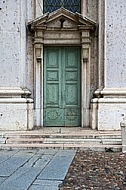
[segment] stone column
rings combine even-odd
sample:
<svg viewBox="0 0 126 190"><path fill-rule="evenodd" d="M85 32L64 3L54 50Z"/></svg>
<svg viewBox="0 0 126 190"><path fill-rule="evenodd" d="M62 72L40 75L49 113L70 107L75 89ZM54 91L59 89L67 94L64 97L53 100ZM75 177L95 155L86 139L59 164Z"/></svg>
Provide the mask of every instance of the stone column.
<svg viewBox="0 0 126 190"><path fill-rule="evenodd" d="M35 76L34 90L35 98L35 126L39 127L43 125L43 103L42 98L43 100L42 88L43 90L42 85L42 75L43 71L42 73L43 65L43 44L35 43L34 47L35 55L34 62L34 66L35 72L34 70Z"/></svg>
<svg viewBox="0 0 126 190"><path fill-rule="evenodd" d="M81 89L81 107L82 111L81 109L82 117L82 127L88 127L90 122L89 123L90 113L90 32L89 30L85 31L87 30L83 31L82 32L82 58L81 79L82 77L81 82L82 80Z"/></svg>

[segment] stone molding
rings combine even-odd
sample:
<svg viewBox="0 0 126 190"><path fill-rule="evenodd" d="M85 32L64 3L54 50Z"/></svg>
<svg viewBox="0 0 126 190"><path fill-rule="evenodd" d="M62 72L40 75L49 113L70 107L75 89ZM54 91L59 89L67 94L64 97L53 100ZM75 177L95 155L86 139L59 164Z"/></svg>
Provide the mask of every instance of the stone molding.
<svg viewBox="0 0 126 190"><path fill-rule="evenodd" d="M33 99L29 98L0 98L0 103L33 103Z"/></svg>
<svg viewBox="0 0 126 190"><path fill-rule="evenodd" d="M96 95L96 97L112 98L117 98L115 97L122 98L126 98L126 88L105 88L101 90L100 89L96 90L94 94Z"/></svg>
<svg viewBox="0 0 126 190"><path fill-rule="evenodd" d="M18 98L27 97L32 93L27 89L23 89L19 87L0 87L0 98L7 98L5 97L9 98L13 98L12 97L14 98Z"/></svg>

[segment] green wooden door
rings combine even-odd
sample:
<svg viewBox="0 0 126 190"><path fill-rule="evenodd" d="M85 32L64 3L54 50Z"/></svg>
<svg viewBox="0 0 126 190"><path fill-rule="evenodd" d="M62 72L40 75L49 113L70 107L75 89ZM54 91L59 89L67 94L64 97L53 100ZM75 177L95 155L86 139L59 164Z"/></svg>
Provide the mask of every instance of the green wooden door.
<svg viewBox="0 0 126 190"><path fill-rule="evenodd" d="M45 47L44 52L44 126L80 126L80 48L78 47Z"/></svg>

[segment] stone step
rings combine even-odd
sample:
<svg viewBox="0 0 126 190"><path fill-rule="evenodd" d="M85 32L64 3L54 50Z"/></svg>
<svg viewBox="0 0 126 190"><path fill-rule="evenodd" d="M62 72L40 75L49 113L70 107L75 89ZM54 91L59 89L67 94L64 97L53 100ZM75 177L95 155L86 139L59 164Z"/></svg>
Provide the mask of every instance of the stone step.
<svg viewBox="0 0 126 190"><path fill-rule="evenodd" d="M46 137L43 142L44 143L81 143L96 144L120 144L121 146L122 142L121 139L58 139L54 138L56 139L51 138L53 139L49 138L47 139Z"/></svg>
<svg viewBox="0 0 126 190"><path fill-rule="evenodd" d="M75 138L91 139L110 139L114 138L114 139L118 138L117 139L121 138L121 135L117 134L118 135L112 134L96 134L98 135L90 134L76 133L64 134L66 133L62 134L56 133L52 134L46 133L48 134L44 133L10 133L2 135L0 137L5 138L12 138L16 137L21 138L67 138L65 139L69 138L73 138L77 139Z"/></svg>
<svg viewBox="0 0 126 190"><path fill-rule="evenodd" d="M110 144L113 145L117 145L115 144L119 145L122 145L122 139L121 138L117 139L118 138L114 139L115 138L111 139L101 139L101 143L104 145Z"/></svg>
<svg viewBox="0 0 126 190"><path fill-rule="evenodd" d="M0 144L1 148L18 148L16 147L23 148L73 148L99 148L104 149L105 147L109 147L116 148L117 146L121 147L122 143L121 138L121 132L119 131L106 131L86 130L81 130L77 128L76 129L72 128L67 128L60 130L62 128L56 129L52 128L48 129L44 128L44 130L26 131L6 131L0 132Z"/></svg>
<svg viewBox="0 0 126 190"><path fill-rule="evenodd" d="M76 139L68 138L70 139L58 138L8 138L6 141L2 141L2 145L5 142L6 144L19 143L48 143L46 144L50 143L54 144L55 143L65 143L63 144L70 143L78 143L82 144L80 143L96 144L120 144L121 146L122 142L121 139Z"/></svg>
<svg viewBox="0 0 126 190"><path fill-rule="evenodd" d="M6 144L11 143L17 142L20 143L48 143L46 144L50 143L54 144L55 143L66 143L64 144L69 143L75 143L73 144L78 143L92 143L90 144L95 143L95 144L99 143L99 145L102 141L99 139L83 139L85 138L81 139L76 139L68 138L70 139L66 138L68 139L60 138L10 138L6 140Z"/></svg>
<svg viewBox="0 0 126 190"><path fill-rule="evenodd" d="M84 143L93 144L91 143L100 144L101 142L101 140L99 139L83 139L85 138L81 139L75 139L71 138L67 139L61 138L62 139L56 138L45 138L44 141L44 143L65 143L63 144L70 143L74 143L72 144L79 143Z"/></svg>
<svg viewBox="0 0 126 190"><path fill-rule="evenodd" d="M7 137L6 144L19 143L43 143L44 142L44 138L14 138L10 137L12 138L8 138Z"/></svg>
<svg viewBox="0 0 126 190"><path fill-rule="evenodd" d="M107 151L105 150L112 151L110 150L114 151L116 150L121 151L122 147L122 145L110 145L112 144L103 145L87 144L88 143L84 144L70 143L63 144L59 143L61 144L55 144L57 143L53 144L48 143L36 144L33 143L29 144L18 144L14 143L16 144L0 144L0 149L16 149L21 148L19 149L24 149L28 148L26 149L41 148L51 148L66 149L70 148L75 149L82 148L80 149L89 150L98 150Z"/></svg>

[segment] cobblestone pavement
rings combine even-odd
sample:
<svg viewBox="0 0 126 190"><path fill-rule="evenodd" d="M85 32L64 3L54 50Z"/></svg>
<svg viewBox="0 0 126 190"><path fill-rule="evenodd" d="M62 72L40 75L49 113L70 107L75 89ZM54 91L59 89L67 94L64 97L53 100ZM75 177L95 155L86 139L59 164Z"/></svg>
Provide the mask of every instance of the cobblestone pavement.
<svg viewBox="0 0 126 190"><path fill-rule="evenodd" d="M0 190L58 190L58 185L61 184L66 175L66 174L75 154L75 150L61 150L47 149L37 150L33 149L31 150L0 150Z"/></svg>
<svg viewBox="0 0 126 190"><path fill-rule="evenodd" d="M62 190L113 190L126 190L126 154L125 154L118 152L112 152L111 149L107 149L105 152L101 152L89 151L78 150L72 163L70 167L66 177L62 184L61 184L59 189Z"/></svg>

